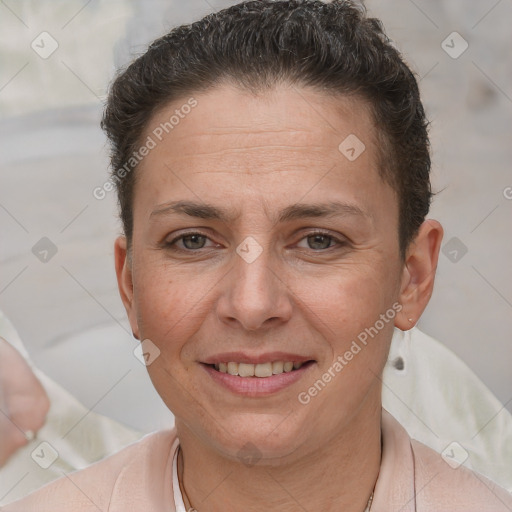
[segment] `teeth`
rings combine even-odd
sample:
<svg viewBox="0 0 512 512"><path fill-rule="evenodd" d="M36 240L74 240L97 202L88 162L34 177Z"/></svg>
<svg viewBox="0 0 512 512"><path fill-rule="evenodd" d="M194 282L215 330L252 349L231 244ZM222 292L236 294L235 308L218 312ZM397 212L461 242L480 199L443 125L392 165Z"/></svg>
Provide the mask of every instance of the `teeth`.
<svg viewBox="0 0 512 512"><path fill-rule="evenodd" d="M257 377L268 377L273 375L273 366L271 362L267 362L269 363L266 363L254 365L254 375Z"/></svg>
<svg viewBox="0 0 512 512"><path fill-rule="evenodd" d="M272 365L272 373L274 374L278 374L283 373L283 371L284 363L281 361L277 361L279 362L273 362Z"/></svg>
<svg viewBox="0 0 512 512"><path fill-rule="evenodd" d="M270 362L258 364L253 364L232 362L220 363L214 365L216 370L220 371L222 373L227 373L231 375L237 375L243 377L268 377L301 368L303 363L297 362L292 362L276 361L274 362Z"/></svg>
<svg viewBox="0 0 512 512"><path fill-rule="evenodd" d="M228 362L227 365L227 373L229 373L231 375L238 375L238 363L234 362Z"/></svg>
<svg viewBox="0 0 512 512"><path fill-rule="evenodd" d="M251 377L255 375L255 365L253 364L239 363L238 366L238 375L242 377Z"/></svg>

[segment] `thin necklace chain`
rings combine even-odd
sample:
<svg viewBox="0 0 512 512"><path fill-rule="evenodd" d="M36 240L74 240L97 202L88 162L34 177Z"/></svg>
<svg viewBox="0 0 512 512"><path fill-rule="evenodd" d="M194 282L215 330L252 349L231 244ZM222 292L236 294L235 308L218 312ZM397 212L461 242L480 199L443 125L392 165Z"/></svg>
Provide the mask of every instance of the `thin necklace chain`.
<svg viewBox="0 0 512 512"><path fill-rule="evenodd" d="M194 508L192 507L190 501L186 492L184 486L179 477L179 468L177 468L178 480L186 508L186 512L192 511L199 512ZM370 512L374 496L374 489L371 494L364 512ZM178 446L179 453L178 456L178 463L181 467L180 459L181 461L182 453L181 446Z"/></svg>
<svg viewBox="0 0 512 512"><path fill-rule="evenodd" d="M370 512L372 503L373 501L374 494L374 490L373 490L370 497L366 507L365 512Z"/></svg>

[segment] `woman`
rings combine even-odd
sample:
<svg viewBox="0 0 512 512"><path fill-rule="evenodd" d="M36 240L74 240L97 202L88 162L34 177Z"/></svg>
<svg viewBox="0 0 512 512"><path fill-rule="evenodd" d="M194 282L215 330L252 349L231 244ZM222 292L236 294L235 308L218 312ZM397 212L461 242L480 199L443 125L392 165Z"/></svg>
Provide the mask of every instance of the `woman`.
<svg viewBox="0 0 512 512"><path fill-rule="evenodd" d="M394 326L405 331L414 326L430 299L443 231L438 221L426 220L431 198L427 124L414 77L377 22L349 2L244 2L169 33L152 44L148 51L117 77L111 89L102 125L112 142L112 183L117 187L124 232L115 242L115 261L120 293L135 337L140 340L152 383L177 420L174 430L155 433L87 469L65 476L4 510L162 510L235 511L244 510L503 511L512 509L512 497L502 488L462 467L455 469L433 451L411 438L381 404L381 378Z"/></svg>

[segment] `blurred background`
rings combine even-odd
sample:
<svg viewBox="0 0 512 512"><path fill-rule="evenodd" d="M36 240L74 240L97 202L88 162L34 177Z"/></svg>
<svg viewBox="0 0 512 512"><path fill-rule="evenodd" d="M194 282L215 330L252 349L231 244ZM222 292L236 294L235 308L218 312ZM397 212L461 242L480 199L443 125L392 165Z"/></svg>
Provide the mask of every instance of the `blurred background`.
<svg viewBox="0 0 512 512"><path fill-rule="evenodd" d="M13 322L36 365L91 409L145 432L166 426L173 419L152 387L145 368L133 354L138 342L133 339L117 289L113 261L113 240L120 232L114 191L99 201L92 193L108 179L108 148L99 124L107 89L117 69L145 51L148 43L173 27L235 3L229 1L177 0L0 0L0 231L0 307ZM445 233L435 289L430 305L417 326L442 342L469 365L512 413L512 172L512 62L510 58L512 3L507 0L429 0L366 1L369 12L383 21L388 33L418 76L430 124L433 153L433 189L438 192L429 215L443 223Z"/></svg>

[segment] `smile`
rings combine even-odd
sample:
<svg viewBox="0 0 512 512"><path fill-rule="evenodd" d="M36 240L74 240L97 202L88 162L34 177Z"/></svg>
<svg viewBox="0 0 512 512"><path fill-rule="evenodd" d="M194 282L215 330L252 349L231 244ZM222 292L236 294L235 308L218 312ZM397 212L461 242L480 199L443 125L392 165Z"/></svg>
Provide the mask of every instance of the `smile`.
<svg viewBox="0 0 512 512"><path fill-rule="evenodd" d="M235 394L247 397L261 397L276 393L293 384L302 378L316 362L312 360L301 362L277 361L253 364L249 363L225 362L206 364L201 364L215 383Z"/></svg>
<svg viewBox="0 0 512 512"><path fill-rule="evenodd" d="M286 372L290 372L298 369L302 366L303 362L293 362L276 361L264 363L256 364L232 362L223 362L213 365L216 370L222 373L227 373L231 375L237 375L241 377L257 377L261 378L268 377Z"/></svg>

